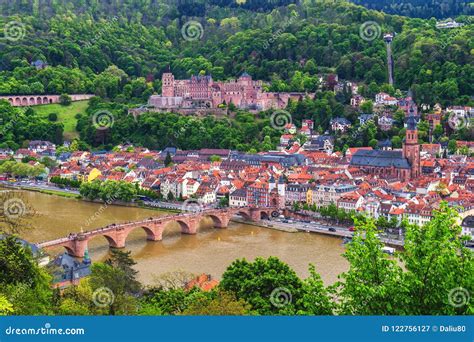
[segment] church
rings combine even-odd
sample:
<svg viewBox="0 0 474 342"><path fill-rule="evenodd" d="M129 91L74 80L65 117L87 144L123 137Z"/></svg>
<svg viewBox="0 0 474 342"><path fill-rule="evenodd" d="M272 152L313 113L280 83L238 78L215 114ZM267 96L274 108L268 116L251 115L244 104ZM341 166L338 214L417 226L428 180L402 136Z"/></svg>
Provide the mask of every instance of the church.
<svg viewBox="0 0 474 342"><path fill-rule="evenodd" d="M352 157L350 165L356 167L369 174L378 176L385 179L397 179L405 181L415 179L421 175L420 148L418 141L417 118L413 115L409 115L407 119L406 135L404 141L402 150L394 150L390 151L380 150L358 150Z"/></svg>

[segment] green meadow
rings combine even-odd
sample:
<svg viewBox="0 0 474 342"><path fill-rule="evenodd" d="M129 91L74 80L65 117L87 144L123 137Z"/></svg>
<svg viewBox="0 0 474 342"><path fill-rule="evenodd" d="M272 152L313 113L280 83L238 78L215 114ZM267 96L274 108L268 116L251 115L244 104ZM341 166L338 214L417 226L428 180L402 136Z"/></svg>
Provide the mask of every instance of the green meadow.
<svg viewBox="0 0 474 342"><path fill-rule="evenodd" d="M51 113L56 113L58 116L58 122L64 123L64 138L68 140L78 137L78 132L77 134L76 127L77 121L75 115L79 113L84 113L88 105L88 100L82 101L73 102L68 106L63 106L59 104L53 104L41 105L33 107L37 113L46 117Z"/></svg>

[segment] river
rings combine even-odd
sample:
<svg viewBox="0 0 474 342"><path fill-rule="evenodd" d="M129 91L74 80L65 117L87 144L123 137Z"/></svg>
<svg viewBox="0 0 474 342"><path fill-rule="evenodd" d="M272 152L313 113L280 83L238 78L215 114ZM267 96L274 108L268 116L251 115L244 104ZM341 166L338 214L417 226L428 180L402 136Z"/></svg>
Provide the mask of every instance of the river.
<svg viewBox="0 0 474 342"><path fill-rule="evenodd" d="M344 251L341 239L310 233L289 233L238 223L231 222L227 229L212 228L210 219L202 221L197 235L182 235L177 224L171 222L165 230L162 241L154 242L146 241L146 233L140 229L133 231L127 239L126 250L130 250L132 256L137 263L135 267L139 272L139 279L146 284L153 284L154 276L171 271L181 270L196 274L207 273L219 279L226 268L234 259L241 258L251 260L259 256L276 256L288 264L302 277L308 276L308 264L313 263L327 285L337 281L337 275L348 269L348 263L341 255ZM72 232L80 232L81 225L85 231L113 223L137 220L154 216L166 215L166 212L132 207L108 206L105 210L100 204L33 192L24 191L22 197L37 213L30 220L32 228L21 233L22 237L31 242L39 242L66 236ZM96 237L89 242L89 252L93 261L102 261L108 256L108 245L105 237ZM52 254L65 251L61 249L53 249Z"/></svg>

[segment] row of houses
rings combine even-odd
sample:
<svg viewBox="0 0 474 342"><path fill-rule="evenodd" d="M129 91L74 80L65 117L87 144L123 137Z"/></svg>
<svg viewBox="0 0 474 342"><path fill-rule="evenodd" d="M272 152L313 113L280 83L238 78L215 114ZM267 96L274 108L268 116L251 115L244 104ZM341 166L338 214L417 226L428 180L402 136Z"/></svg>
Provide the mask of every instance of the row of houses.
<svg viewBox="0 0 474 342"><path fill-rule="evenodd" d="M345 211L363 211L375 217L386 215L399 219L405 217L411 222L422 224L431 216L425 214L436 209L442 199L454 205L461 203L467 211L473 199L474 183L474 158L457 155L439 159L437 146L427 146L421 158L421 175L414 179L406 180L387 177L368 173L350 162L363 149L371 151L370 147L348 149L345 155L325 151L300 149L293 154L286 151L273 151L254 154L249 154L223 149L209 149L186 151L170 148L160 151L154 151L144 148L125 145L110 151L78 151L57 155L56 160L57 166L51 169L46 178L58 177L89 182L95 180L119 180L133 183L142 188L151 190L161 194L163 198L171 200L197 198L204 204L214 204L224 199L232 206L290 206L296 203L305 203L319 207L327 206L333 203ZM40 153L51 148L50 144L35 144L28 149L28 156L36 156ZM174 162L170 165L164 165L168 157ZM19 157L18 150L12 156Z"/></svg>

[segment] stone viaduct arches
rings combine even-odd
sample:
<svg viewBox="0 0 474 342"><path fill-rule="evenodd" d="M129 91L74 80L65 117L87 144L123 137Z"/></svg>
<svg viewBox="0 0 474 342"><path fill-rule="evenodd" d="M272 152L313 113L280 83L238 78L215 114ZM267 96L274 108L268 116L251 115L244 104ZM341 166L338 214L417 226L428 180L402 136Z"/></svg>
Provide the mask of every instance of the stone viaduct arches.
<svg viewBox="0 0 474 342"><path fill-rule="evenodd" d="M10 96L0 96L0 99L8 100L12 106L30 106L46 104L59 103L60 95L14 95ZM88 100L95 95L92 94L72 94L70 96L72 101Z"/></svg>

